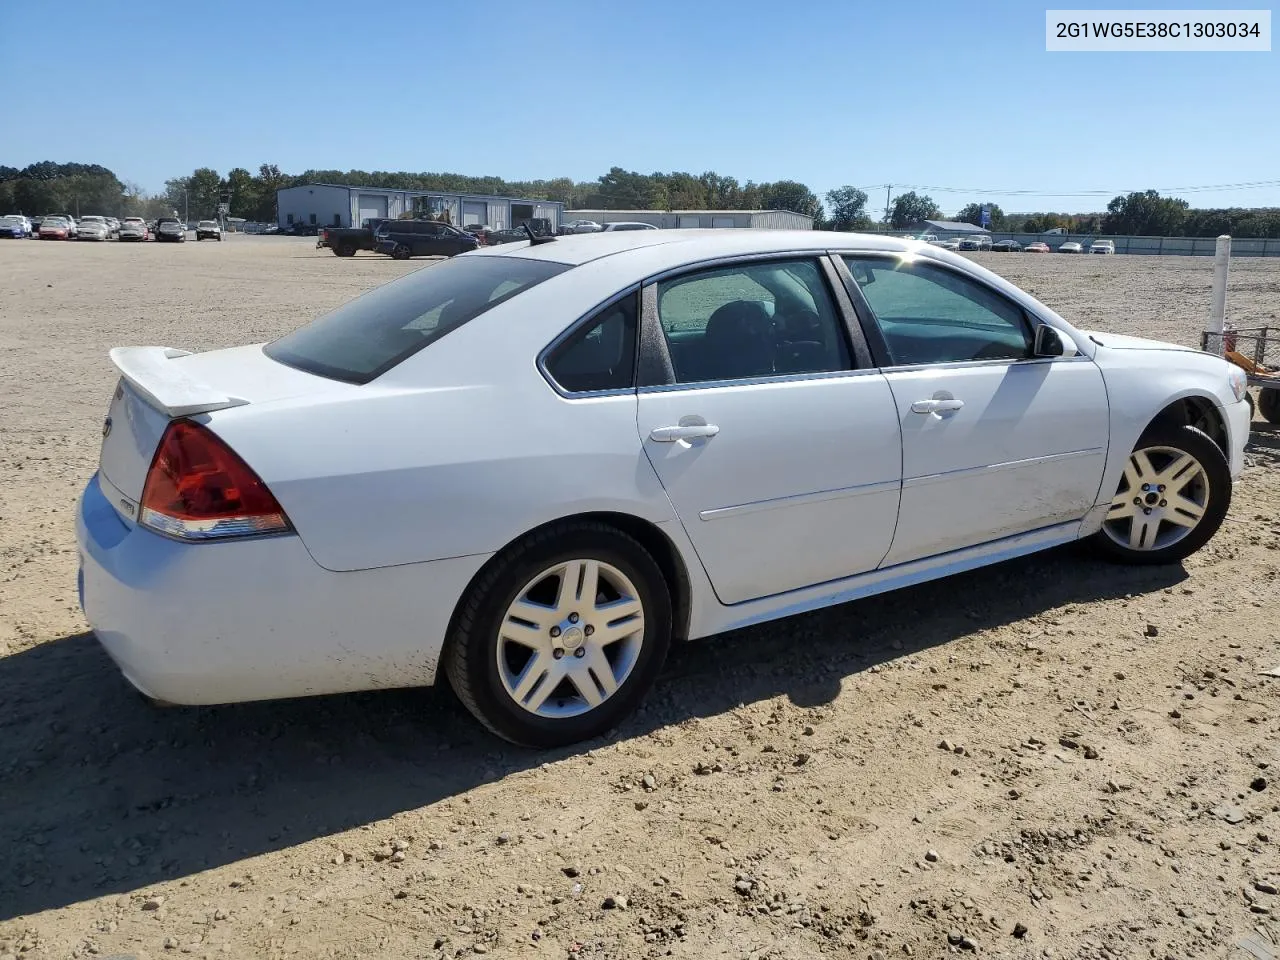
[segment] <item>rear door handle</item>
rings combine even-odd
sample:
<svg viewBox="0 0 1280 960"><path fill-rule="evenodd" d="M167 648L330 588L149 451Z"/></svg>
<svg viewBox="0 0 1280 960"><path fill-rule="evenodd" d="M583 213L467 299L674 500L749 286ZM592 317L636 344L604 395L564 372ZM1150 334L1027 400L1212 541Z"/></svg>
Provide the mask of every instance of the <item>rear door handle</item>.
<svg viewBox="0 0 1280 960"><path fill-rule="evenodd" d="M688 425L666 426L651 429L650 439L659 442L672 442L684 440L710 438L716 436L719 431L719 426L712 424L692 424Z"/></svg>
<svg viewBox="0 0 1280 960"><path fill-rule="evenodd" d="M953 412L960 410L964 405L964 401L957 399L931 399L912 402L911 409L913 413L922 414Z"/></svg>

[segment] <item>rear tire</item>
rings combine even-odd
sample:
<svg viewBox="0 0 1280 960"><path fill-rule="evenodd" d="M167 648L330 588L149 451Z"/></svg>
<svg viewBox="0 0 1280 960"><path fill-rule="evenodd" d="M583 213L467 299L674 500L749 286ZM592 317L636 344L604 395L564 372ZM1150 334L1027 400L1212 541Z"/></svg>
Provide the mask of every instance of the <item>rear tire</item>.
<svg viewBox="0 0 1280 960"><path fill-rule="evenodd" d="M401 244L394 249L392 256L393 258L399 260L406 260L411 258L411 250L407 245Z"/></svg>
<svg viewBox="0 0 1280 960"><path fill-rule="evenodd" d="M1260 390L1257 399L1257 409L1266 420L1273 424L1280 424L1280 389L1267 387Z"/></svg>
<svg viewBox="0 0 1280 960"><path fill-rule="evenodd" d="M655 561L635 539L598 521L561 522L524 537L488 564L459 604L443 658L445 670L455 693L470 712L494 734L516 744L540 748L562 746L604 734L633 712L655 681L672 640L672 605L667 585Z"/></svg>
<svg viewBox="0 0 1280 960"><path fill-rule="evenodd" d="M1104 526L1091 538L1094 546L1111 559L1131 564L1150 565L1178 563L1202 547L1219 529L1231 504L1232 482L1227 457L1207 434L1193 426L1157 425L1151 426L1139 441L1129 459Z"/></svg>

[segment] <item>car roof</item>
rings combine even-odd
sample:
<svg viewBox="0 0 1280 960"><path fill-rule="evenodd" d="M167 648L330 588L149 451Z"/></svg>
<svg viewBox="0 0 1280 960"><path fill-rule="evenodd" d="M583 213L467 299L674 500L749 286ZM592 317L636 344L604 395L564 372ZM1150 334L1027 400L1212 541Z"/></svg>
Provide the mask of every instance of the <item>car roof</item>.
<svg viewBox="0 0 1280 960"><path fill-rule="evenodd" d="M687 229L620 231L556 237L554 241L531 245L525 241L468 252L462 256L513 256L561 263L573 266L608 257L618 257L662 246L673 264L732 256L794 251L819 251L831 248L851 248L902 253L919 249L923 244L894 237L806 230L727 229Z"/></svg>

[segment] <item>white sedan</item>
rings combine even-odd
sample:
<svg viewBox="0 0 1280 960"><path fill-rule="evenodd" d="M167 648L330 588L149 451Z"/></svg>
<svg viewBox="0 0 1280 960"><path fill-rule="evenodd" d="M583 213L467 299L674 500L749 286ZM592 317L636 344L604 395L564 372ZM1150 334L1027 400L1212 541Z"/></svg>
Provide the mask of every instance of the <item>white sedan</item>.
<svg viewBox="0 0 1280 960"><path fill-rule="evenodd" d="M549 238L469 252L386 284L274 342L194 354L164 346L113 349L121 377L104 424L100 468L85 488L78 514L82 606L101 643L135 687L156 701L201 704L431 684L444 672L467 707L497 735L531 746L562 744L606 732L633 710L655 679L671 644L895 589L1082 539L1122 562L1176 563L1203 545L1224 520L1250 425L1242 371L1214 355L1155 341L1077 330L1033 297L966 259L920 242L828 232L682 230Z"/></svg>

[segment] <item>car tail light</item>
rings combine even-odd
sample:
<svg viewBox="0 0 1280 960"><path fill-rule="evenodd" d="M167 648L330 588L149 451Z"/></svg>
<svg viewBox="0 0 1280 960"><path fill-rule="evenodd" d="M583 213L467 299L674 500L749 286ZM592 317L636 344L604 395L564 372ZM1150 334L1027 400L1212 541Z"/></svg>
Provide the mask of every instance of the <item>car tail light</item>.
<svg viewBox="0 0 1280 960"><path fill-rule="evenodd" d="M145 480L140 511L140 522L158 532L184 540L204 540L288 532L293 528L280 505L254 471L212 431L189 420L175 420L165 430Z"/></svg>

